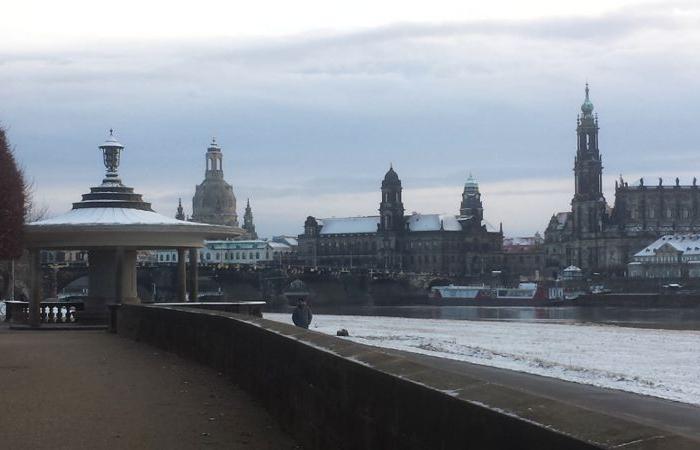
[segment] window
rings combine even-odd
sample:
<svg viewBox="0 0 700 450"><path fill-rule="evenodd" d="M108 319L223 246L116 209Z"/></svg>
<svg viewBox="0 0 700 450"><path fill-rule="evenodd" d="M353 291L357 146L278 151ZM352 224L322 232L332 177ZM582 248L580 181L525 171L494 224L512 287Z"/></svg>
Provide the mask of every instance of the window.
<svg viewBox="0 0 700 450"><path fill-rule="evenodd" d="M260 253L258 252L256 252L256 259L260 259Z"/></svg>
<svg viewBox="0 0 700 450"><path fill-rule="evenodd" d="M207 261L211 260L211 255L208 251L206 254L206 259Z"/></svg>

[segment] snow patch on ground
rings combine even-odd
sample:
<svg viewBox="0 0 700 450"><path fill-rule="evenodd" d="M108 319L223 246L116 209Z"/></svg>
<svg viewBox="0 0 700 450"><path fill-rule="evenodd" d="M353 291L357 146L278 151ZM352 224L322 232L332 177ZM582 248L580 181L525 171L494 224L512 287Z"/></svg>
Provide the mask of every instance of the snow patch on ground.
<svg viewBox="0 0 700 450"><path fill-rule="evenodd" d="M628 328L601 325L489 322L361 316L315 315L310 329L332 335L339 329L346 328L350 334L346 339L369 345L413 352L562 379L570 381L654 396L692 404L700 405L700 332ZM265 318L291 324L291 314L264 313Z"/></svg>

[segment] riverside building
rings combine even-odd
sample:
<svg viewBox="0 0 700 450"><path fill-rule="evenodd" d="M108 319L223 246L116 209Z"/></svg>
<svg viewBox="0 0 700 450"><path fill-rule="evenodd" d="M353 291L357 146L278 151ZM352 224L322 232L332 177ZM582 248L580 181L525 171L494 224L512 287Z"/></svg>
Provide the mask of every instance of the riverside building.
<svg viewBox="0 0 700 450"><path fill-rule="evenodd" d="M378 215L340 218L316 218L310 215L305 221L303 234L299 235L299 258L303 265L345 268L371 268L398 271L424 272L461 275L481 275L500 268L502 263L501 249L503 238L502 231L488 231L483 223L483 207L478 183L471 175L465 183L458 215L440 214L405 214L402 198L402 183L392 166L387 172L381 184L381 198Z"/></svg>

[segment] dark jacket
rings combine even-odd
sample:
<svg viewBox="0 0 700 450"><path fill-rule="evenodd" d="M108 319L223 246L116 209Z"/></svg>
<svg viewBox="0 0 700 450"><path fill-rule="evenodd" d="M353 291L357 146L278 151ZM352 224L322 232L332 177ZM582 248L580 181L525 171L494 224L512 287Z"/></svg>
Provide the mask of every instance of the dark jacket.
<svg viewBox="0 0 700 450"><path fill-rule="evenodd" d="M312 314L310 308L304 303L302 304L298 304L294 311L292 315L292 319L295 325L304 328L308 329L312 319Z"/></svg>

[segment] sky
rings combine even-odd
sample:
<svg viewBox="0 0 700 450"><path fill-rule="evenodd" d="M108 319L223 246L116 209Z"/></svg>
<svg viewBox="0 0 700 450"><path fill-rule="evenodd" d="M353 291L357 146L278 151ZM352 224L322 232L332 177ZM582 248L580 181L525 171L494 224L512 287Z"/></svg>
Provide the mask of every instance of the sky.
<svg viewBox="0 0 700 450"><path fill-rule="evenodd" d="M502 221L506 236L521 236L543 231L554 212L569 210L572 195L576 121L587 80L600 122L600 146L603 157L605 196L614 202L614 181L622 174L626 180L663 178L667 184L677 177L687 184L700 173L700 7L695 1L438 1L210 1L83 1L43 2L27 0L4 5L0 20L0 119L34 188L35 201L57 216L102 179L104 171L98 147L112 127L124 148L120 176L162 214L174 215L179 196L189 214L195 185L203 180L205 150L214 135L224 151L224 174L237 196L240 217L249 197L259 235L299 234L307 215L322 217L377 214L381 179L391 163L403 181L405 210L429 213L458 213L464 181L470 172L479 180L487 226L495 230Z"/></svg>

